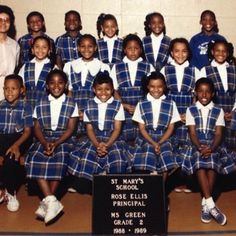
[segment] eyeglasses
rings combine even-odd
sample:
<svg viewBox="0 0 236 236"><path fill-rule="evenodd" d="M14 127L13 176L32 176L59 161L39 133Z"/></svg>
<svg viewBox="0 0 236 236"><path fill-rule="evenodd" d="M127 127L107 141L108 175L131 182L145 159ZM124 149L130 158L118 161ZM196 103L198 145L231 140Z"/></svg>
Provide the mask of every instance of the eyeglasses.
<svg viewBox="0 0 236 236"><path fill-rule="evenodd" d="M10 23L10 19L8 18L0 18L0 23Z"/></svg>

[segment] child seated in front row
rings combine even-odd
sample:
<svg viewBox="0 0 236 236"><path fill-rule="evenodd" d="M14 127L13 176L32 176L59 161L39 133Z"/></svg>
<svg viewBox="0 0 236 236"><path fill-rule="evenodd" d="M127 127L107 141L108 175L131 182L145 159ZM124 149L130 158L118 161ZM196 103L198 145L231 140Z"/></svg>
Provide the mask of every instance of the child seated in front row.
<svg viewBox="0 0 236 236"><path fill-rule="evenodd" d="M165 182L169 174L167 173L172 169L177 168L177 163L174 155L172 146L169 140L174 130L175 121L176 122L180 121L180 117L175 102L166 98L165 94L166 92L166 86L165 77L159 72L152 72L151 74L143 78L143 84L144 90L147 94L146 98L139 102L136 107L133 117L134 121L138 122L139 130L139 134L136 140L135 152L133 159L133 169L135 173L147 173L156 172L162 174Z"/></svg>
<svg viewBox="0 0 236 236"><path fill-rule="evenodd" d="M66 175L69 158L69 153L71 152L74 145L73 141L71 137L74 130L78 115L78 109L73 99L73 98L66 96L68 81L66 74L62 70L54 69L48 75L46 81L47 88L49 95L45 97L36 105L33 116L35 120L34 123L34 133L37 139L32 145L27 156L26 163L27 177L36 180L44 196L44 197L35 213L37 217L43 219L46 224L55 219L63 209L63 205L57 199L55 195L61 180Z"/></svg>
<svg viewBox="0 0 236 236"><path fill-rule="evenodd" d="M69 172L73 175L79 178L79 180L75 181L75 189L82 193L91 193L91 186L94 173L95 174L99 174L104 172L113 174L118 173L126 173L128 158L125 152L125 142L120 137L122 122L125 119L123 106L119 100L114 99L113 95L114 91L112 80L107 72L99 72L96 77L93 84L93 90L95 94L94 98L89 100L84 112L84 121L86 125L87 134L88 138L84 143L71 153L71 164L69 167Z"/></svg>
<svg viewBox="0 0 236 236"><path fill-rule="evenodd" d="M212 218L216 220L216 222L222 225L226 224L227 218L216 206L212 196L216 179L218 173L226 174L232 172L235 168L233 163L225 148L221 145L222 135L222 130L225 125L223 110L212 102L215 90L213 82L208 78L201 78L196 83L195 90L197 101L196 103L188 108L186 114L186 125L188 126L190 138L192 143L186 151L182 167L183 171L188 174L196 173L196 176L199 184L202 197L202 204L201 221L208 224Z"/></svg>
<svg viewBox="0 0 236 236"><path fill-rule="evenodd" d="M0 191L0 203L6 200L7 202L7 209L13 212L18 210L20 205L16 197L16 193L21 183L21 172L19 160L20 156L26 152L30 144L30 140L31 128L33 125L32 112L31 107L24 102L22 96L24 89L23 85L23 81L21 77L17 75L12 74L5 77L4 86L4 93L5 99L0 102L0 155L3 159L2 175L3 187Z"/></svg>

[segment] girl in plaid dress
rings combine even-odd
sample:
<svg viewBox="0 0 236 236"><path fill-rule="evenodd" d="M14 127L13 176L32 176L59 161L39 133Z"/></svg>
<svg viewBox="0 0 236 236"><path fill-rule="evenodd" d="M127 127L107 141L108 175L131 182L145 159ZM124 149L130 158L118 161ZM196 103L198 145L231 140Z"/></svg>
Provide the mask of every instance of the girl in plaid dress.
<svg viewBox="0 0 236 236"><path fill-rule="evenodd" d="M109 64L110 68L112 68L113 64L121 61L122 59L122 46L123 40L117 36L119 31L117 21L114 15L101 13L99 16L97 22L97 27L98 35L99 39L97 40L98 50L98 56L101 61L107 64ZM103 35L102 39L101 37L101 32Z"/></svg>
<svg viewBox="0 0 236 236"><path fill-rule="evenodd" d="M146 34L142 41L143 41L144 52L146 57L147 61L153 65L156 70L161 70L162 67L165 66L168 61L169 55L169 47L171 39L166 35L166 31L165 27L164 18L161 14L157 12L154 12L147 15L144 23L145 27L144 29Z"/></svg>
<svg viewBox="0 0 236 236"><path fill-rule="evenodd" d="M123 47L124 57L122 62L116 63L113 67L111 72L111 76L113 80L115 90L115 97L121 100L125 110L125 121L122 130L122 135L124 140L129 141L134 141L137 135L138 130L137 125L132 121L132 117L135 107L139 101L143 96L141 88L141 81L142 77L154 70L153 66L149 63L144 60L143 48L141 40L138 36L133 34L128 34L124 39L123 43Z"/></svg>
<svg viewBox="0 0 236 236"><path fill-rule="evenodd" d="M74 98L78 105L79 110L80 114L80 119L78 131L81 134L85 134L85 130L83 122L83 112L88 100L89 99L94 97L94 95L92 87L95 76L101 71L103 72L106 71L110 72L109 66L105 64L96 58L94 57L97 49L96 39L90 34L84 34L78 41L78 50L81 56L80 58L72 61L65 64L64 68L64 72L68 75L69 83L69 92Z"/></svg>
<svg viewBox="0 0 236 236"><path fill-rule="evenodd" d="M211 46L210 54L212 60L210 65L202 68L201 73L202 77L206 77L210 79L214 83L215 89L215 98L214 102L220 107L224 110L225 116L224 116L226 124L226 128L224 131L224 137L225 143L227 148L236 151L236 137L230 126L230 122L232 117L232 111L236 97L236 68L234 65L230 65L228 62L230 59L229 53L230 49L230 46L227 41L223 40L219 40L214 42Z"/></svg>
<svg viewBox="0 0 236 236"><path fill-rule="evenodd" d="M30 106L26 104L22 97L24 89L22 78L20 76L11 74L5 77L4 86L4 93L5 99L0 102L0 152L1 160L3 157L3 165L1 168L1 174L3 185L0 190L0 203L7 199L7 209L10 211L17 211L19 208L19 202L16 197L16 193L22 182L22 171L20 166L20 162L19 157L23 154L28 150L30 144L30 140L31 128L33 126L32 111Z"/></svg>
<svg viewBox="0 0 236 236"><path fill-rule="evenodd" d="M127 155L125 155L125 142L120 137L121 128L124 118L125 120L123 106L119 100L114 99L113 95L114 89L112 80L107 72L99 72L95 79L93 86L93 90L95 94L95 98L89 100L84 112L84 122L86 123L86 127L88 138L76 150L71 153L71 164L68 171L73 175L80 178L79 179L74 187L80 192L86 193L91 193L91 183L94 174L98 174L103 172L112 174L119 173L125 173L127 166ZM87 192L84 188L87 181Z"/></svg>
<svg viewBox="0 0 236 236"><path fill-rule="evenodd" d="M194 95L195 79L199 77L200 71L194 67L189 66L189 59L191 55L190 47L188 41L184 38L176 38L171 41L169 50L172 59L171 62L162 68L161 72L165 76L168 90L168 98L172 99L176 104L181 117L181 121L176 123L175 128L174 134L171 138L173 144L176 151L178 151L180 155L189 144L189 140L188 135L187 128L185 125L185 120L186 110L193 102ZM190 189L188 189L183 186L180 186L174 190L181 192L182 190L186 192L190 192ZM182 178L184 183L188 180L186 178ZM183 159L179 159L180 164Z"/></svg>
<svg viewBox="0 0 236 236"><path fill-rule="evenodd" d="M50 39L44 36L39 36L34 39L34 40L32 44L32 53L34 57L31 61L24 64L21 69L19 73L19 75L23 78L26 90L26 101L31 105L33 110L38 100L39 101L42 98L46 96L47 96L46 87L46 77L53 67L53 63L51 62L49 58L50 54Z"/></svg>
<svg viewBox="0 0 236 236"><path fill-rule="evenodd" d="M50 39L50 50L52 55L55 55L55 49L54 40L49 37L49 36L45 34L46 30L45 22L44 17L41 13L36 11L32 11L27 15L26 20L28 30L28 34L25 35L20 38L19 38L18 42L20 46L20 63L21 67L24 63L30 62L32 54L31 53L32 44L34 39L35 38L39 36L44 36Z"/></svg>
<svg viewBox="0 0 236 236"><path fill-rule="evenodd" d="M56 191L62 178L66 175L69 158L69 154L72 150L73 144L71 137L75 127L76 120L78 116L78 109L73 99L73 98L66 96L67 86L68 80L66 74L62 71L55 69L48 74L46 82L49 95L45 97L36 105L33 116L35 118L34 129L34 133L37 139L32 145L27 156L26 163L27 177L36 180L45 198L41 201L39 206L35 213L40 218L44 219L45 223L49 223L51 221L62 211L63 207L62 205L55 196Z"/></svg>
<svg viewBox="0 0 236 236"><path fill-rule="evenodd" d="M139 128L139 134L136 140L135 150L133 160L133 168L135 172L157 172L163 175L164 182L167 179L168 171L178 166L173 153L173 149L170 140L170 138L174 130L174 124L180 120L180 117L175 102L165 97L166 87L165 77L159 72L153 72L144 79L144 88L147 93L146 98L137 104L133 117L134 121L138 122Z"/></svg>
<svg viewBox="0 0 236 236"><path fill-rule="evenodd" d="M224 119L224 114L223 109L215 105L212 101L214 94L214 85L210 78L201 78L196 83L195 91L197 100L196 104L193 105L188 108L186 114L186 124L188 127L192 145L186 150L185 157L182 166L183 171L189 174L195 173L200 187L202 197L202 204L201 221L205 223L209 223L213 217L219 224L224 225L226 222L226 217L216 206L213 200L212 195L216 178L218 173L229 173L235 169L233 162L227 154L226 148L220 145L222 137L222 129L225 124Z"/></svg>

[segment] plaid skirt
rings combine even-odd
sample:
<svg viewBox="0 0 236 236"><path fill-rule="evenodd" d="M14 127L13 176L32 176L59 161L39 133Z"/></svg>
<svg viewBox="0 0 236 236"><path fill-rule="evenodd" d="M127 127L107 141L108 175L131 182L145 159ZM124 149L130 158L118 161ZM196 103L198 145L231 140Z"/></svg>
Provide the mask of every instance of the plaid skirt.
<svg viewBox="0 0 236 236"><path fill-rule="evenodd" d="M71 138L65 142L59 145L54 151L54 153L50 156L45 155L43 152L44 152L44 148L40 142L33 143L26 158L26 164L25 162L27 177L30 178L40 178L48 180L60 180L65 176L67 172L70 152L72 151L74 146ZM49 142L56 138L46 138Z"/></svg>
<svg viewBox="0 0 236 236"><path fill-rule="evenodd" d="M97 155L96 148L91 142L90 140L86 140L78 146L76 150L71 153L68 168L69 173L78 177L88 178L86 179L92 180L94 174L98 174L104 172L112 174L122 173L126 173L127 168L129 164L130 157L128 157L129 153L127 151L125 142L119 140L113 143L108 149L108 153L105 157L100 157ZM98 140L106 142L108 138L98 137Z"/></svg>
<svg viewBox="0 0 236 236"><path fill-rule="evenodd" d="M153 146L141 137L137 137L136 142L134 156L132 165L134 169L139 170L143 170L156 171L161 174L169 170L176 168L178 168L178 166L171 142L168 140L161 144L160 149L161 149L160 154L156 154L154 149ZM160 140L161 136L157 134L151 134L152 138L157 141Z"/></svg>
<svg viewBox="0 0 236 236"><path fill-rule="evenodd" d="M219 146L215 152L211 154L208 158L203 158L203 157L194 145L189 145L186 149L186 151L183 157L182 169L186 174L191 175L197 171L199 169L212 169L216 171L217 173L222 174L228 174L236 170L236 168L233 157L233 153L228 152L226 148L222 146Z"/></svg>

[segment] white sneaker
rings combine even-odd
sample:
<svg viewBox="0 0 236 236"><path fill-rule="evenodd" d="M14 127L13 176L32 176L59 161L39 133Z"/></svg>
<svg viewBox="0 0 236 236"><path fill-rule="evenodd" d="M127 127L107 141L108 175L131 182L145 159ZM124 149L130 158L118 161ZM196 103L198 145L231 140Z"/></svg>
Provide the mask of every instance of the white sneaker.
<svg viewBox="0 0 236 236"><path fill-rule="evenodd" d="M18 211L18 210L20 206L19 202L16 197L16 194L13 195L15 196L13 196L7 192L6 193L7 205L7 209L12 212Z"/></svg>
<svg viewBox="0 0 236 236"><path fill-rule="evenodd" d="M45 202L47 207L46 208L46 214L44 218L44 222L47 224L48 223L54 219L56 218L63 209L64 208L62 204L58 201L54 195L52 195L47 197L46 196Z"/></svg>
<svg viewBox="0 0 236 236"><path fill-rule="evenodd" d="M44 219L46 214L46 211L47 207L45 202L45 198L40 202L39 206L35 212L36 216L39 218Z"/></svg>

